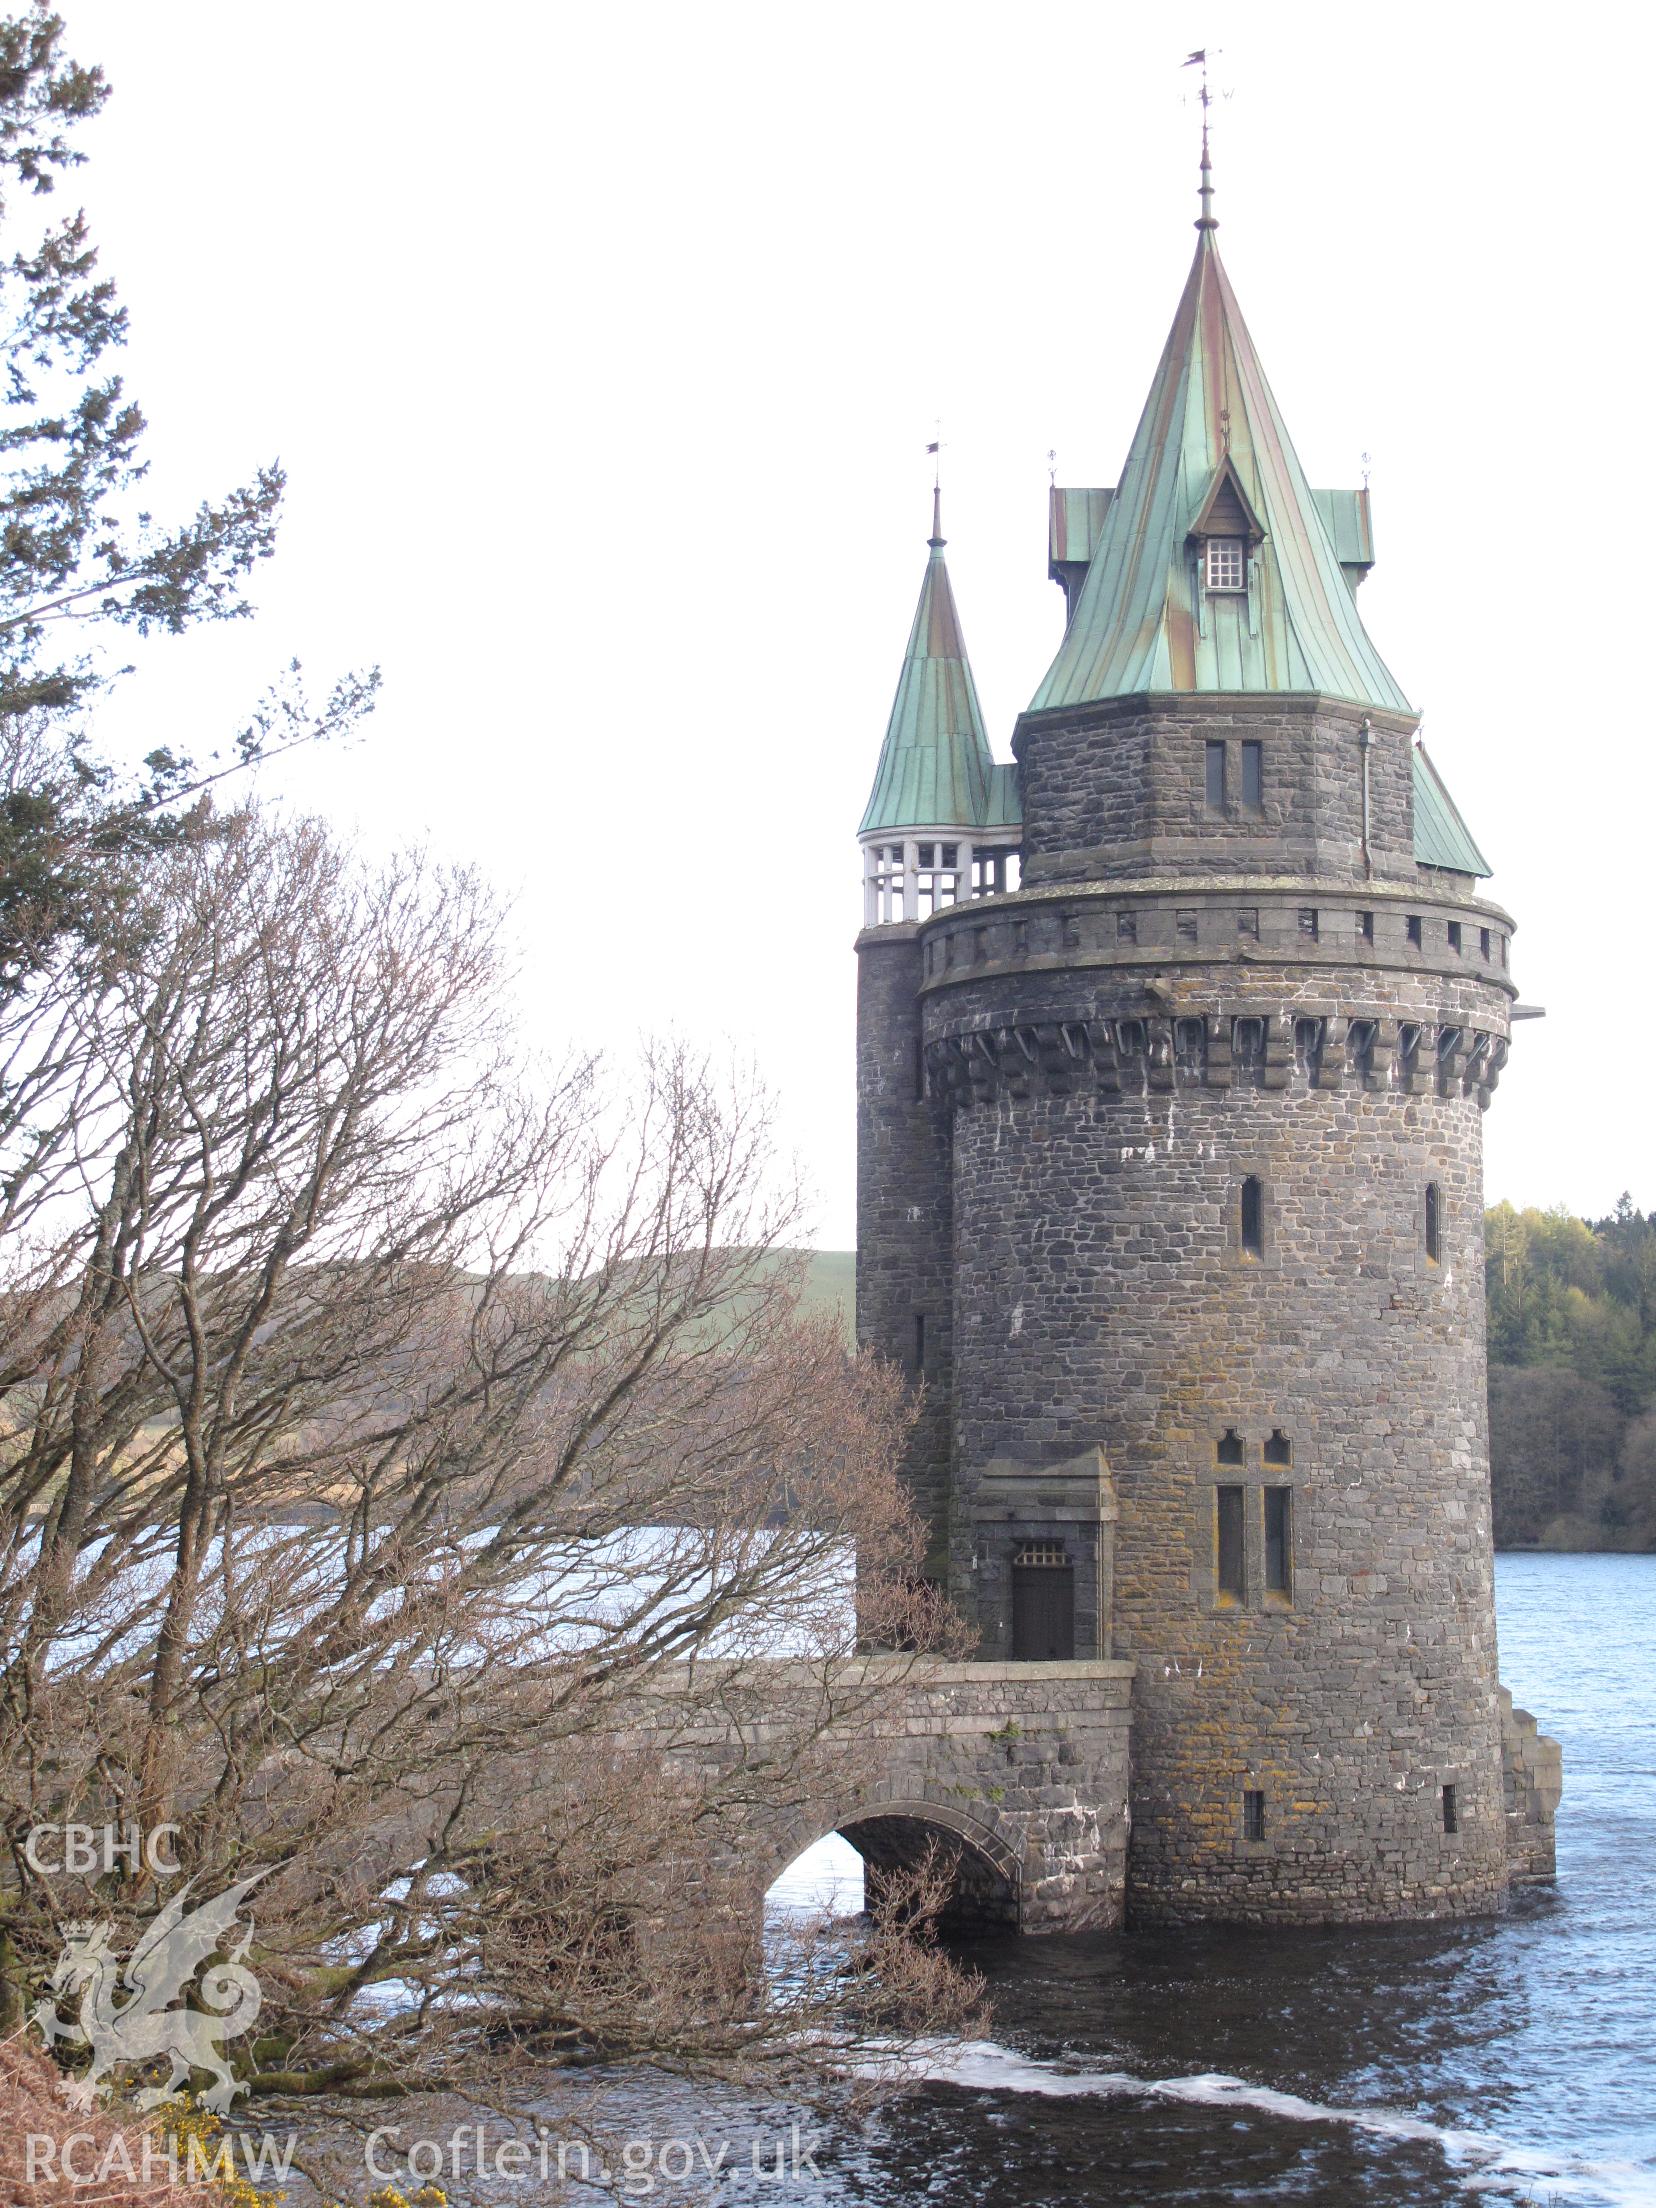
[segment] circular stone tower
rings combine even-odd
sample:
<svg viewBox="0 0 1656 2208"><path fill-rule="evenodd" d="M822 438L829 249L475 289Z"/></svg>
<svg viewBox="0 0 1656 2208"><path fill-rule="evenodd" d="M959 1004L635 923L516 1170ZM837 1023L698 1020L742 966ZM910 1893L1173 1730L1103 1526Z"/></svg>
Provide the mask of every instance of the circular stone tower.
<svg viewBox="0 0 1656 2208"><path fill-rule="evenodd" d="M1203 216L1195 261L1119 486L1054 493L1053 563L1070 608L1064 644L1014 737L1022 800L1022 886L864 931L860 1096L863 1334L922 1370L933 1413L918 1432L915 1487L933 1513L935 1565L993 1657L1130 1657L1135 1663L1129 1912L1143 1918L1383 1919L1492 1909L1506 1893L1509 1848L1495 1646L1484 1351L1481 1118L1506 1058L1513 1005L1507 915L1477 894L1486 866L1415 733L1416 717L1362 628L1355 592L1372 557L1367 494L1307 487Z"/></svg>

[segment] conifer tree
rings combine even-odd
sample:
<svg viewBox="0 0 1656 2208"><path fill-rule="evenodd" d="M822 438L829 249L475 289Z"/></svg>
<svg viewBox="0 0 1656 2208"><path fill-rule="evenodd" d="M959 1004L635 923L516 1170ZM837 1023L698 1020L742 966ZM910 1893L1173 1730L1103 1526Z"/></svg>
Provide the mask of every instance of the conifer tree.
<svg viewBox="0 0 1656 2208"><path fill-rule="evenodd" d="M105 900L93 893L98 870L136 858L175 831L179 799L260 756L344 730L372 703L375 675L347 677L316 712L307 706L293 667L208 762L165 748L125 774L99 749L92 710L121 672L110 647L126 637L171 634L249 613L248 577L273 550L286 479L278 461L258 465L245 483L200 500L193 513L168 519L149 512L142 493L148 466L145 415L114 365L128 328L114 280L102 270L84 210L67 208L58 191L85 159L74 134L103 108L111 90L102 72L65 54L62 19L38 4L0 21L0 992L11 993L65 939L82 935Z"/></svg>

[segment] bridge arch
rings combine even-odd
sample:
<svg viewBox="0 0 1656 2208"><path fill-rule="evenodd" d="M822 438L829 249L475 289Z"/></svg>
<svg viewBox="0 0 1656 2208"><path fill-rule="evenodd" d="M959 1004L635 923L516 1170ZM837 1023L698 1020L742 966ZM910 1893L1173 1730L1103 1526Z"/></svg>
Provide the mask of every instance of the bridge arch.
<svg viewBox="0 0 1656 2208"><path fill-rule="evenodd" d="M1020 1848L990 1821L953 1803L876 1793L799 1814L769 1854L764 1869L765 1890L810 1844L834 1832L846 1839L862 1858L870 1882L916 1865L931 1845L939 1848L950 1875L952 1894L941 1920L946 1930L1017 1930L1021 1920L1022 1862Z"/></svg>

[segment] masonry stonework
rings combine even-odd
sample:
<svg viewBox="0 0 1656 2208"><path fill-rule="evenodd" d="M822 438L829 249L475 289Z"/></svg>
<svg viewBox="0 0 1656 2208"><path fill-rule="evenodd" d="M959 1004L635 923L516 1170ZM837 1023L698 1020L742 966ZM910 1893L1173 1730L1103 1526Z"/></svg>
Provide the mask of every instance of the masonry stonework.
<svg viewBox="0 0 1656 2208"><path fill-rule="evenodd" d="M1142 1920L1368 1921L1494 1910L1514 1878L1550 1875L1559 1755L1498 1688L1486 1404L1481 1121L1507 1066L1515 1007L1509 915L1478 891L1486 868L1355 608L1373 552L1367 493L1309 490L1219 262L1207 195L1191 273L1119 486L1053 494L1052 570L1066 585L1065 639L1012 740L1022 877L1015 889L945 869L985 816L944 812L950 698L974 698L956 620L944 659L911 652L863 836L927 835L933 905L860 936L858 1335L905 1362L923 1309L927 1398L909 1477L933 1531L932 1569L997 1666L1060 1642L1077 1660L1134 1665L1127 1911ZM937 522L927 588L942 587Z"/></svg>
<svg viewBox="0 0 1656 2208"><path fill-rule="evenodd" d="M911 1492L932 1530L931 1567L941 1576L948 1526L948 1410L952 1377L952 1327L949 1140L948 1112L927 1091L920 1010L921 952L918 927L899 924L877 930L859 964L857 1099L859 1175L855 1296L869 1337L907 1370L920 1392L920 1407L905 1469Z"/></svg>

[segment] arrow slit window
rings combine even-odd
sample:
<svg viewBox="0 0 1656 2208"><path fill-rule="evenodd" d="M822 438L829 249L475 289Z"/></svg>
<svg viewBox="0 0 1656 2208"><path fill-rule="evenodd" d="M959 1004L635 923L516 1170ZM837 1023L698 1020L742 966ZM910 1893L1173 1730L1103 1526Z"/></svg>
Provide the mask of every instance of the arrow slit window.
<svg viewBox="0 0 1656 2208"><path fill-rule="evenodd" d="M1214 536L1205 540L1205 587L1211 592L1240 592L1245 589L1246 577L1245 541L1242 537Z"/></svg>

